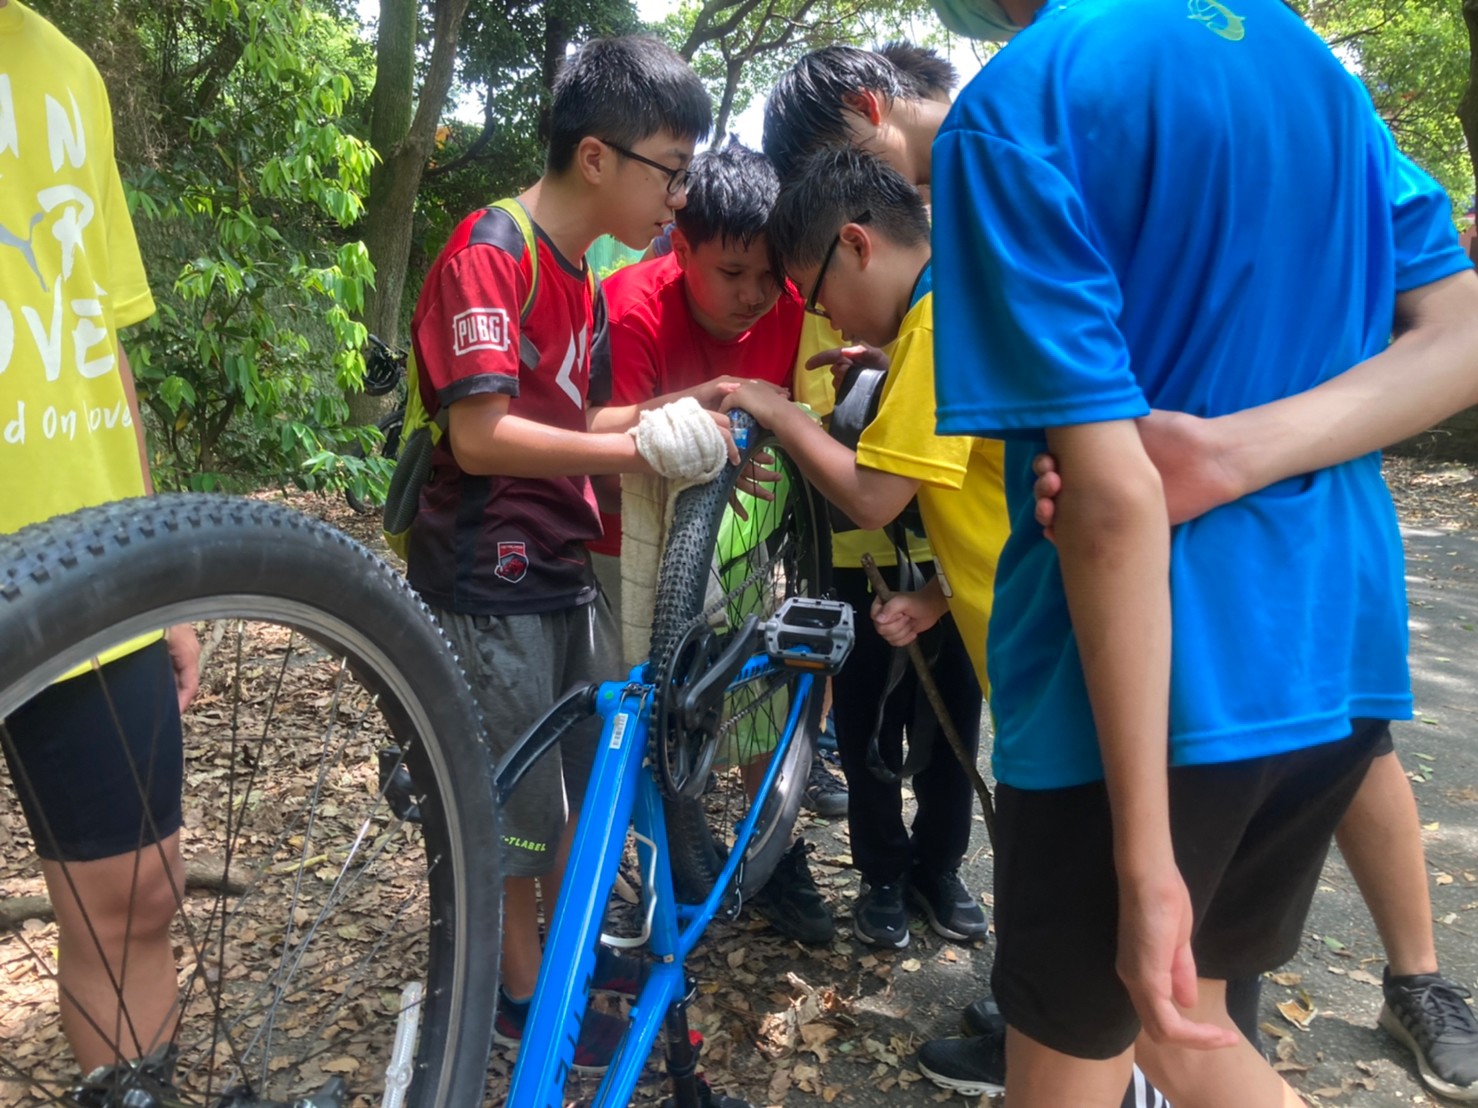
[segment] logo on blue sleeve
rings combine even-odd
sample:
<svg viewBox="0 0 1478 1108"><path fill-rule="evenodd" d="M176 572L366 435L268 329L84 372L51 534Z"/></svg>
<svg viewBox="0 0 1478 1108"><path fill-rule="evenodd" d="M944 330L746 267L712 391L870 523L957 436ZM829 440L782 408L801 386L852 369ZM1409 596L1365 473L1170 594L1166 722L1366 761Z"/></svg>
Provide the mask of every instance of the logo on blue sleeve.
<svg viewBox="0 0 1478 1108"><path fill-rule="evenodd" d="M1230 41L1241 41L1245 35L1244 20L1217 0L1188 0L1189 18L1199 21L1215 34Z"/></svg>

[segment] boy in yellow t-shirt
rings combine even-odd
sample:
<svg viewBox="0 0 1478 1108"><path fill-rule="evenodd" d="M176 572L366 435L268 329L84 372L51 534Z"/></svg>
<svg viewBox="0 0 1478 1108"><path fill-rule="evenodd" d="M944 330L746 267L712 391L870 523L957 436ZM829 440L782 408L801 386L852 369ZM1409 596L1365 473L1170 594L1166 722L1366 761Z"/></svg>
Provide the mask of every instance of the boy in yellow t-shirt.
<svg viewBox="0 0 1478 1108"><path fill-rule="evenodd" d="M998 444L934 435L929 225L923 202L911 185L879 159L846 148L823 153L780 192L770 223L770 240L813 315L824 315L847 340L881 348L891 362L877 415L862 434L855 452L829 436L796 407L744 385L726 403L745 408L774 431L815 486L865 529L885 528L917 496L936 564L929 586L891 608L918 631L937 623L940 654L933 671L952 715L972 751L978 739L985 640L995 562L1008 529ZM897 808L862 801L869 775L855 748L848 759L848 728L837 727L852 800L849 818L854 856L865 882L854 912L854 929L864 941L907 943L906 917L898 923L905 891L941 934L970 937L984 934L984 915L955 872L967 848L973 799L966 776L942 747L913 782L919 810L910 835L903 834L906 865L900 874L870 869L865 845L883 835L882 859L892 859L902 818ZM845 569L837 574L838 594L858 607L872 602L864 587L849 596Z"/></svg>

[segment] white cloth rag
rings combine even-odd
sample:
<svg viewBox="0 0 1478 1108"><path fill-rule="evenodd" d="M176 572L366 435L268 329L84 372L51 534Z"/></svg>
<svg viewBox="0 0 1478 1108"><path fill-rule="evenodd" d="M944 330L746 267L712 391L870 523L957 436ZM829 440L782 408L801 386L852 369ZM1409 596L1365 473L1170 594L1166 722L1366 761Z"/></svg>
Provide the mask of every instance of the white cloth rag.
<svg viewBox="0 0 1478 1108"><path fill-rule="evenodd" d="M721 472L727 460L727 441L710 414L692 397L684 397L659 408L642 412L637 425L627 432L634 437L639 454L662 477L688 480L697 483L709 481Z"/></svg>

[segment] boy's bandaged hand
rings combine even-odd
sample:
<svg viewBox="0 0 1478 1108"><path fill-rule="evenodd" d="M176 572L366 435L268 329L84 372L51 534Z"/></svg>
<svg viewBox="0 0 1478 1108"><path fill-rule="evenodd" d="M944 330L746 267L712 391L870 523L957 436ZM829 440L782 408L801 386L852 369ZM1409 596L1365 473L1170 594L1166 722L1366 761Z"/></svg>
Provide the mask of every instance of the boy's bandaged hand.
<svg viewBox="0 0 1478 1108"><path fill-rule="evenodd" d="M641 414L638 424L626 433L633 435L639 455L662 477L699 481L710 481L721 472L728 461L738 461L738 452L727 429L727 418L707 411L693 397L689 396Z"/></svg>

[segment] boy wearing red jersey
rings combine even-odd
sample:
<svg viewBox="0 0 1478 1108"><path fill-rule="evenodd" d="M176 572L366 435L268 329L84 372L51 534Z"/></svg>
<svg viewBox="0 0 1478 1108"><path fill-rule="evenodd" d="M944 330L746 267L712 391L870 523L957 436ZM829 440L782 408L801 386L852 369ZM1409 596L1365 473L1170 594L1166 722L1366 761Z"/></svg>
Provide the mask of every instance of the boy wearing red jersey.
<svg viewBox="0 0 1478 1108"><path fill-rule="evenodd" d="M711 104L702 83L675 53L651 37L592 40L567 60L554 84L546 174L518 198L533 227L535 261L518 221L500 207L482 209L461 222L427 276L411 325L421 398L431 419L447 408L447 432L438 445L409 540L408 577L437 615L461 658L478 696L495 756L513 744L566 689L577 682L615 678L621 670L615 621L592 572L585 544L602 534L589 475L651 471L628 433L639 410L611 407L604 303L585 270L584 252L599 235L610 234L635 249L645 245L684 203L688 162L710 126ZM553 910L594 745L576 738L533 770L504 808L505 890L501 990L495 1034L504 1045L520 1040L539 966L538 895ZM615 1018L591 1011L584 1022L575 1058L576 1072L603 1072L624 1029ZM631 991L636 983L632 968L601 947L593 987Z"/></svg>

